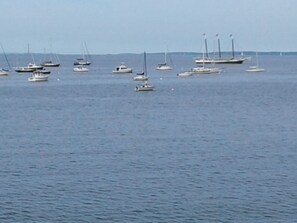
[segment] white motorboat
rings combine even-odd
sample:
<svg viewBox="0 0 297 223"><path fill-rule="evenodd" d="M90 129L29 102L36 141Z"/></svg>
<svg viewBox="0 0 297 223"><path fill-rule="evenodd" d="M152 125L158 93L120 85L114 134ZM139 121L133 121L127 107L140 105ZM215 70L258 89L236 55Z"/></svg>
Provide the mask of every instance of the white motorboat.
<svg viewBox="0 0 297 223"><path fill-rule="evenodd" d="M131 68L125 67L127 66L123 63L120 65L115 67L115 69L111 72L118 74L128 73L132 73L133 71L133 69Z"/></svg>
<svg viewBox="0 0 297 223"><path fill-rule="evenodd" d="M151 85L146 82L143 84L138 85L135 87L135 91L153 91L154 90L154 86Z"/></svg>
<svg viewBox="0 0 297 223"><path fill-rule="evenodd" d="M0 76L7 76L8 74L8 70L1 68L0 69Z"/></svg>
<svg viewBox="0 0 297 223"><path fill-rule="evenodd" d="M48 81L49 74L48 76L48 74L44 74L44 73L38 70L37 70L33 72L31 76L31 77L28 78L28 81L31 82L37 82Z"/></svg>
<svg viewBox="0 0 297 223"><path fill-rule="evenodd" d="M90 70L82 65L80 65L73 68L74 73L75 72L87 72Z"/></svg>
<svg viewBox="0 0 297 223"><path fill-rule="evenodd" d="M148 79L148 77L143 73L137 73L139 74L135 74L137 75L133 77L133 80L138 81L147 81Z"/></svg>

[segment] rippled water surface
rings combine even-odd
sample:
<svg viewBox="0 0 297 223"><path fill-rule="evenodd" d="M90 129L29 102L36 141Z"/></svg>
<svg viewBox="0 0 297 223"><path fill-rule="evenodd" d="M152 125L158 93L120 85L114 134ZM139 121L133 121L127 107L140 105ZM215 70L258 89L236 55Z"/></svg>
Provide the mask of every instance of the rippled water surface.
<svg viewBox="0 0 297 223"><path fill-rule="evenodd" d="M73 56L60 56L62 67L53 70L48 83L27 83L28 74L18 74L11 72L9 76L0 78L0 144L0 222L181 222L295 222L297 218L297 81L297 55L259 55L260 64L268 70L264 73L252 74L244 71L252 62L241 65L225 66L222 73L218 75L194 76L187 78L179 78L175 75L194 66L192 54L171 55L175 66L172 71L162 73L154 70L154 66L163 61L163 55L148 54L147 58L151 83L156 87L156 91L144 93L134 92L135 82L130 75L112 75L110 70L123 61L134 69L134 74L142 70L142 55L125 55L92 56L91 72L84 74L72 73ZM29 62L25 55L19 55L21 63Z"/></svg>

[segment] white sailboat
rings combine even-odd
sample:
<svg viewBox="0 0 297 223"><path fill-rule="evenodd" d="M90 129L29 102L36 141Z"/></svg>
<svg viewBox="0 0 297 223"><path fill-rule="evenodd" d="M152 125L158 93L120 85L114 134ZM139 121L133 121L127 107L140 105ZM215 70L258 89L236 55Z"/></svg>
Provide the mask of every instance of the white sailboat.
<svg viewBox="0 0 297 223"><path fill-rule="evenodd" d="M221 69L214 67L205 67L205 62L204 62L202 64L202 66L193 68L191 70L192 74L211 74L220 73L221 71ZM204 61L204 52L203 53L203 61Z"/></svg>
<svg viewBox="0 0 297 223"><path fill-rule="evenodd" d="M147 80L142 84L140 84L135 87L135 91L141 92L148 91L152 91L154 90L154 86L150 85L147 81ZM143 76L146 77L147 77L147 72L146 57L146 52L144 52L144 65Z"/></svg>
<svg viewBox="0 0 297 223"><path fill-rule="evenodd" d="M258 54L256 51L256 65L252 66L251 66L247 69L245 70L248 72L263 72L266 70L263 68L259 67Z"/></svg>
<svg viewBox="0 0 297 223"><path fill-rule="evenodd" d="M9 72L9 70L4 68L0 68L0 76L8 76ZM2 50L4 56L6 61L9 68L10 70L11 68L11 67L6 54L3 47L1 43L0 43Z"/></svg>
<svg viewBox="0 0 297 223"><path fill-rule="evenodd" d="M171 70L172 70L172 67L171 66L167 64L167 50L164 54L164 63L161 63L156 66L156 70L162 71Z"/></svg>

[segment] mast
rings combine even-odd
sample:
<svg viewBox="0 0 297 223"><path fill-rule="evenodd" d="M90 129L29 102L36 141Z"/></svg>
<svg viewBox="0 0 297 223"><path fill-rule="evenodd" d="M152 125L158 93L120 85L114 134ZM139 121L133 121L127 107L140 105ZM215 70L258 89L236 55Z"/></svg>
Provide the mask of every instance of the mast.
<svg viewBox="0 0 297 223"><path fill-rule="evenodd" d="M219 57L221 60L221 52L220 41L219 34L216 34L217 39L218 43L218 49Z"/></svg>
<svg viewBox="0 0 297 223"><path fill-rule="evenodd" d="M11 70L11 67L6 54L4 49L2 43L0 43L4 56L10 70Z"/></svg>
<svg viewBox="0 0 297 223"><path fill-rule="evenodd" d="M208 51L208 47L207 42L206 35L204 32L203 37L204 35L205 49L206 57L209 58Z"/></svg>
<svg viewBox="0 0 297 223"><path fill-rule="evenodd" d="M144 50L144 75L147 76L147 71L146 58L146 53Z"/></svg>
<svg viewBox="0 0 297 223"><path fill-rule="evenodd" d="M232 34L230 34L230 36L232 43L232 54L233 58L235 58L234 47L234 39Z"/></svg>

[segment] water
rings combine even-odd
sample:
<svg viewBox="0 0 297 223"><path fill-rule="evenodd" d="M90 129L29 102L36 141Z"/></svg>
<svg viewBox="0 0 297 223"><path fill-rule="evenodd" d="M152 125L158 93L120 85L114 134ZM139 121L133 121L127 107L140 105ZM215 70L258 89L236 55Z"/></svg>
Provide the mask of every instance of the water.
<svg viewBox="0 0 297 223"><path fill-rule="evenodd" d="M48 83L27 83L28 74L13 73L0 79L0 127L0 222L192 222L295 222L297 218L297 167L296 163L297 89L296 55L279 57L275 55L259 55L260 64L268 70L264 73L254 74L243 72L252 62L241 65L226 66L222 74L184 78L177 78L176 73L193 67L193 55L173 55L172 59L176 65L175 69L165 74L154 70L154 65L163 60L163 55L151 55L147 57L151 83L156 87L156 91L144 93L134 91L135 83L130 75L112 75L111 70L123 60L136 71L142 70L142 55L116 55L94 56L91 71L86 74L72 73L73 56L61 56L62 68L53 70ZM19 56L21 62L28 61L25 55L9 55L13 57Z"/></svg>

